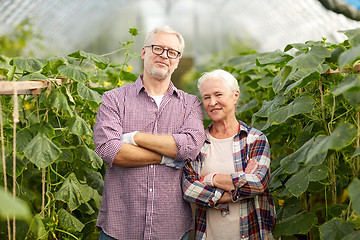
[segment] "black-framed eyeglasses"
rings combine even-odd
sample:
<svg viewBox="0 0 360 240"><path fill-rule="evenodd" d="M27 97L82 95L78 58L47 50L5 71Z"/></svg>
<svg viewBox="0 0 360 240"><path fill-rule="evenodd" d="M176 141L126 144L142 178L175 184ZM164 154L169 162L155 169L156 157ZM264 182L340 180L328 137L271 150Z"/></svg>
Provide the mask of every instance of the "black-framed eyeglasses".
<svg viewBox="0 0 360 240"><path fill-rule="evenodd" d="M166 51L168 59L169 58L174 59L178 58L181 54L179 51L172 49L167 49L162 47L158 45L145 45L145 47L151 47L154 54L159 55L163 54L164 51Z"/></svg>

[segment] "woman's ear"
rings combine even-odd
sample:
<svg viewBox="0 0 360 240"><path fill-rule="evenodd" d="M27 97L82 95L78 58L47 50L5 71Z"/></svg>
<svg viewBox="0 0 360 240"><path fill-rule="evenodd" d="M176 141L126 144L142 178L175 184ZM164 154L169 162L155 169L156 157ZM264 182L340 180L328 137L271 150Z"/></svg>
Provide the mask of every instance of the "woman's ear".
<svg viewBox="0 0 360 240"><path fill-rule="evenodd" d="M239 90L236 90L234 94L234 97L236 98L236 102L238 100L239 96Z"/></svg>

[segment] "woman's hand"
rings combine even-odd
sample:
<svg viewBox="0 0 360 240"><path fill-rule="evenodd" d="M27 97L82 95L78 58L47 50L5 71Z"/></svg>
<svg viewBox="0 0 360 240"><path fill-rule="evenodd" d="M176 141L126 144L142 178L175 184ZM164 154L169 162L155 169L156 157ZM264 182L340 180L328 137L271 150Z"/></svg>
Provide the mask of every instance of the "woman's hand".
<svg viewBox="0 0 360 240"><path fill-rule="evenodd" d="M209 186L214 187L213 180L213 179L217 174L216 172L214 173L208 174L202 177L199 181Z"/></svg>
<svg viewBox="0 0 360 240"><path fill-rule="evenodd" d="M229 192L235 189L235 187L233 183L232 178L230 175L218 174L216 174L213 178L213 183L215 187L222 189L227 192Z"/></svg>
<svg viewBox="0 0 360 240"><path fill-rule="evenodd" d="M233 185L232 178L230 175L218 174L215 172L216 173L211 173L206 175L199 180L201 182L209 186L216 187L228 192L235 189L235 186Z"/></svg>
<svg viewBox="0 0 360 240"><path fill-rule="evenodd" d="M232 202L232 198L230 193L228 192L224 192L224 193L221 198L216 202L219 203L225 203Z"/></svg>

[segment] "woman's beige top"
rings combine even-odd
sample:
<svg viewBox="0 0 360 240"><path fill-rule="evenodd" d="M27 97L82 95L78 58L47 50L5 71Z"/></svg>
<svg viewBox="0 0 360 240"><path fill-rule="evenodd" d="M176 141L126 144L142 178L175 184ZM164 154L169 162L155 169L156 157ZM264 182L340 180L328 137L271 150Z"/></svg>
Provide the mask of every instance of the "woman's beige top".
<svg viewBox="0 0 360 240"><path fill-rule="evenodd" d="M240 217L240 206L238 203L234 203L230 202L229 207L230 213L225 216L222 216L221 211L213 208L208 208L206 214L207 219L206 222L206 232L207 240L226 239L240 239L240 225L239 221ZM220 174L230 174L235 172L233 160L233 137L225 139L217 139L208 134L208 138L211 142L209 152L206 157L204 161L200 175L203 176L207 175L207 174L216 172Z"/></svg>

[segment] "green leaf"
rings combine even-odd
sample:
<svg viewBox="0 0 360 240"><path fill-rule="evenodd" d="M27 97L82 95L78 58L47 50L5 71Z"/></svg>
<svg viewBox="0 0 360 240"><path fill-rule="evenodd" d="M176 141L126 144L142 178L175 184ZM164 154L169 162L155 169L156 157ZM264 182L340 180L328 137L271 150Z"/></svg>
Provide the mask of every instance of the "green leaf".
<svg viewBox="0 0 360 240"><path fill-rule="evenodd" d="M102 102L101 95L97 92L87 87L82 83L78 83L77 86L77 90L80 97L87 100L94 101L99 104Z"/></svg>
<svg viewBox="0 0 360 240"><path fill-rule="evenodd" d="M350 199L352 203L352 208L357 215L360 215L360 180L356 178L354 178L350 184L348 188L348 192Z"/></svg>
<svg viewBox="0 0 360 240"><path fill-rule="evenodd" d="M329 221L322 225L319 230L320 230L320 238L324 240L334 240L341 239L345 236L353 232L354 230L354 224L348 222L344 222L340 219L335 218Z"/></svg>
<svg viewBox="0 0 360 240"><path fill-rule="evenodd" d="M348 38L351 46L355 47L356 46L360 45L360 28L355 29L348 30L342 31L338 31L344 33Z"/></svg>
<svg viewBox="0 0 360 240"><path fill-rule="evenodd" d="M26 158L20 158L20 156L17 156L16 159L16 177L18 177L23 173L25 168L28 161ZM11 177L13 177L13 156L8 155L5 160L6 162L6 170L7 174ZM1 164L0 170L1 169L3 168Z"/></svg>
<svg viewBox="0 0 360 240"><path fill-rule="evenodd" d="M77 135L82 136L92 136L93 133L91 129L88 124L89 123L86 123L84 119L77 115L74 116L67 121L66 126L68 126L70 132Z"/></svg>
<svg viewBox="0 0 360 240"><path fill-rule="evenodd" d="M252 126L253 124L256 116L261 117L268 117L268 114L279 108L279 106L283 104L284 102L285 101L283 96L281 95L276 95L274 99L272 101L268 101L264 100L261 108L258 112L254 113L252 117Z"/></svg>
<svg viewBox="0 0 360 240"><path fill-rule="evenodd" d="M253 69L256 69L260 67L256 66L256 59L260 57L261 57L261 55L257 53L256 54L242 55L235 57L229 60L230 61L226 64L230 66L235 66L235 68L241 70L242 73L244 73Z"/></svg>
<svg viewBox="0 0 360 240"><path fill-rule="evenodd" d="M80 184L79 186L81 191L84 202L82 203L85 203L91 200L92 199L97 199L99 197L99 193L94 189L88 185L86 184Z"/></svg>
<svg viewBox="0 0 360 240"><path fill-rule="evenodd" d="M0 188L0 203L1 201L0 208L0 219L6 219L6 215L12 218L13 215L15 215L16 219L23 219L27 220L31 219L32 215L29 207L27 203L19 198L17 197L13 198L13 197L9 192L5 192L5 190L1 185Z"/></svg>
<svg viewBox="0 0 360 240"><path fill-rule="evenodd" d="M40 133L44 134L47 138L51 139L55 137L55 131L53 127L47 122L45 121L43 121L39 123L35 123L29 126L30 129L34 136L35 135L39 133Z"/></svg>
<svg viewBox="0 0 360 240"><path fill-rule="evenodd" d="M71 173L66 179L57 193L56 192L55 199L65 202L66 203L67 203L71 211L73 211L79 207L80 205L85 203L92 199L96 201L98 200L100 196L96 190L85 184L81 184L77 179L74 173Z"/></svg>
<svg viewBox="0 0 360 240"><path fill-rule="evenodd" d="M347 76L337 85L331 88L330 93L334 95L335 96L337 96L344 93L345 92L355 91L359 92L360 90L360 78L359 74L353 74L348 76Z"/></svg>
<svg viewBox="0 0 360 240"><path fill-rule="evenodd" d="M81 205L80 205L78 209L77 210L88 215L91 215L95 213L95 211L91 206L89 203L85 203Z"/></svg>
<svg viewBox="0 0 360 240"><path fill-rule="evenodd" d="M85 202L83 198L83 194L81 191L80 184L76 177L74 173L71 173L66 179L59 190L58 191L55 196L55 199L62 201L68 204L69 207L71 211L73 211L78 208L81 204Z"/></svg>
<svg viewBox="0 0 360 240"><path fill-rule="evenodd" d="M120 79L123 81L131 82L135 82L137 78L137 75L134 74L130 72L122 70L120 73Z"/></svg>
<svg viewBox="0 0 360 240"><path fill-rule="evenodd" d="M258 103L257 99L252 99L251 101L246 104L242 105L239 107L237 107L236 112L236 113L240 113L246 111L255 107L259 104Z"/></svg>
<svg viewBox="0 0 360 240"><path fill-rule="evenodd" d="M328 213L331 217L332 218L340 217L343 213L347 210L348 206L347 204L335 204L330 207L329 206Z"/></svg>
<svg viewBox="0 0 360 240"><path fill-rule="evenodd" d="M314 69L298 69L290 74L287 79L292 80L296 81L295 82L286 87L284 94L287 94L291 90L295 88L301 88L305 86L310 82L318 81L320 78L320 74L324 73L325 72L329 69L329 66L325 64L319 66Z"/></svg>
<svg viewBox="0 0 360 240"><path fill-rule="evenodd" d="M283 170L290 174L295 172L297 171L299 167L299 163L303 162L309 151L312 146L313 146L314 138L312 138L300 147L298 150L282 159L280 162L280 164Z"/></svg>
<svg viewBox="0 0 360 240"><path fill-rule="evenodd" d="M70 108L66 97L61 91L57 90L52 90L48 98L48 104L49 104L57 109L61 110L66 111L72 116L73 116L73 112Z"/></svg>
<svg viewBox="0 0 360 240"><path fill-rule="evenodd" d="M48 166L55 161L58 156L60 155L61 151L57 146L53 143L44 135L40 133L36 135L36 136L26 147L24 150L24 153L28 159L32 162L39 168L44 168Z"/></svg>
<svg viewBox="0 0 360 240"><path fill-rule="evenodd" d="M285 184L286 188L295 196L298 197L304 192L305 192L308 186L310 181L318 181L323 179L327 176L328 170L326 166L322 165L317 165L319 166L307 166L303 168L298 172L291 177Z"/></svg>
<svg viewBox="0 0 360 240"><path fill-rule="evenodd" d="M87 59L92 60L95 64L96 66L103 70L106 69L109 64L109 59L105 57L92 53L88 53L81 50L80 50L78 51L77 51L68 55L68 56L72 57L80 59L78 60Z"/></svg>
<svg viewBox="0 0 360 240"><path fill-rule="evenodd" d="M280 124L284 122L289 118L295 115L312 111L313 107L313 105L315 102L311 97L307 96L302 96L298 98L297 98L292 102L288 105L280 108L274 111L269 113L268 119L271 124Z"/></svg>
<svg viewBox="0 0 360 240"><path fill-rule="evenodd" d="M6 75L8 74L10 69L11 69L11 67L7 65L4 65L0 63L0 75L4 76L8 76Z"/></svg>
<svg viewBox="0 0 360 240"><path fill-rule="evenodd" d="M79 67L74 65L63 65L58 68L58 70L61 75L69 78L79 82L84 82L88 79L88 75Z"/></svg>
<svg viewBox="0 0 360 240"><path fill-rule="evenodd" d="M91 163L92 167L96 169L101 168L101 167L103 163L102 159L92 150L85 146L80 146L76 148L76 157L85 162L90 163Z"/></svg>
<svg viewBox="0 0 360 240"><path fill-rule="evenodd" d="M29 128L24 128L20 130L19 130L16 135L16 147L17 151L21 153L32 139L33 139L33 135Z"/></svg>
<svg viewBox="0 0 360 240"><path fill-rule="evenodd" d="M278 51L272 51L274 52L269 52L262 54L261 54L259 58L256 58L256 64L259 66L263 67L267 65L279 64L290 58L292 58L292 56L282 53L284 52Z"/></svg>
<svg viewBox="0 0 360 240"><path fill-rule="evenodd" d="M356 111L360 111L360 96L359 92L344 92L343 95L346 100L356 109L358 110Z"/></svg>
<svg viewBox="0 0 360 240"><path fill-rule="evenodd" d="M319 154L324 153L325 153L330 149L335 150L339 150L343 148L352 142L352 141L356 136L356 128L352 125L348 123L343 123L336 127L336 128L329 136L323 137L325 136L319 136L318 138L320 137L320 141L316 142L313 147L310 151L305 161L305 164L310 165L315 165L320 163L316 161L314 161L314 157Z"/></svg>
<svg viewBox="0 0 360 240"><path fill-rule="evenodd" d="M304 234L308 233L311 228L318 222L316 215L312 213L307 212L303 212L301 213L300 213L280 221L275 225L274 232L273 232L276 237L281 236L291 236L297 234Z"/></svg>
<svg viewBox="0 0 360 240"><path fill-rule="evenodd" d="M294 215L300 210L301 206L301 202L299 198L294 197L290 197L288 200L287 198L283 205L280 209L279 213L277 215L279 218L279 220L284 219L285 219Z"/></svg>
<svg viewBox="0 0 360 240"><path fill-rule="evenodd" d="M340 240L359 240L360 238L360 230L357 230L357 231L350 233L352 234L347 235Z"/></svg>
<svg viewBox="0 0 360 240"><path fill-rule="evenodd" d="M360 59L360 45L357 46L346 51L340 54L339 59L339 65L340 71L345 67L349 65L354 63L356 60Z"/></svg>
<svg viewBox="0 0 360 240"><path fill-rule="evenodd" d="M47 80L47 77L45 75L38 73L32 73L30 74L22 76L20 79L16 80L19 81L24 81L39 80Z"/></svg>
<svg viewBox="0 0 360 240"><path fill-rule="evenodd" d="M96 189L100 195L102 195L104 182L102 175L101 176L100 172L96 172L89 169L85 169L86 173L87 173L86 178L86 183L91 187L94 189Z"/></svg>
<svg viewBox="0 0 360 240"><path fill-rule="evenodd" d="M271 87L271 84L274 78L275 77L263 77L258 83L259 86L263 88L266 88Z"/></svg>
<svg viewBox="0 0 360 240"><path fill-rule="evenodd" d="M85 225L75 217L69 213L64 209L60 209L58 213L59 224L59 228L64 230L72 232L72 231L81 232Z"/></svg>
<svg viewBox="0 0 360 240"><path fill-rule="evenodd" d="M313 46L310 51L301 55L298 56L288 62L287 65L295 68L306 69L313 69L321 65L325 60L325 58L330 57L331 55L330 51L328 51L325 47L319 46Z"/></svg>
<svg viewBox="0 0 360 240"><path fill-rule="evenodd" d="M329 63L332 63L337 65L339 57L342 52L344 52L344 49L342 47L338 46L336 47L334 48L336 49L331 50L331 56L325 60Z"/></svg>
<svg viewBox="0 0 360 240"><path fill-rule="evenodd" d="M74 158L73 153L71 150L72 149L66 148L61 148L62 153L61 153L57 159L59 161L63 161L72 162Z"/></svg>
<svg viewBox="0 0 360 240"><path fill-rule="evenodd" d="M58 68L61 66L67 64L65 63L66 59L63 57L54 57L49 59L50 63L50 69L51 73L56 74L58 74Z"/></svg>
<svg viewBox="0 0 360 240"><path fill-rule="evenodd" d="M129 29L129 33L133 36L137 36L138 35L138 31L136 27L131 28Z"/></svg>
<svg viewBox="0 0 360 240"><path fill-rule="evenodd" d="M76 105L76 103L71 93L69 88L65 87L61 87L60 89L63 94L67 97L68 101L68 103L75 105Z"/></svg>
<svg viewBox="0 0 360 240"><path fill-rule="evenodd" d="M284 52L286 52L292 49L293 48L297 49L298 50L304 50L308 49L311 45L310 44L302 43L291 43L293 44L289 44L284 48Z"/></svg>
<svg viewBox="0 0 360 240"><path fill-rule="evenodd" d="M30 72L37 72L41 70L47 63L47 60L45 59L31 58L27 58L17 57L13 59L13 64L20 70Z"/></svg>
<svg viewBox="0 0 360 240"><path fill-rule="evenodd" d="M360 155L360 147L358 147L354 152L352 155L352 159L353 158Z"/></svg>
<svg viewBox="0 0 360 240"><path fill-rule="evenodd" d="M274 92L277 93L278 93L286 86L291 82L288 77L288 76L296 70L289 66L286 66L281 69L280 74L275 76L272 82L272 87Z"/></svg>
<svg viewBox="0 0 360 240"><path fill-rule="evenodd" d="M48 232L47 232L43 221L40 215L41 214L38 214L34 216L30 224L26 239L32 239L43 240L47 240L48 238Z"/></svg>

